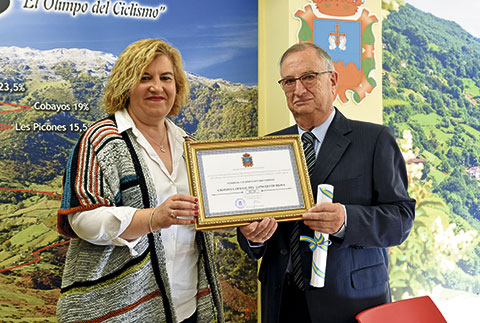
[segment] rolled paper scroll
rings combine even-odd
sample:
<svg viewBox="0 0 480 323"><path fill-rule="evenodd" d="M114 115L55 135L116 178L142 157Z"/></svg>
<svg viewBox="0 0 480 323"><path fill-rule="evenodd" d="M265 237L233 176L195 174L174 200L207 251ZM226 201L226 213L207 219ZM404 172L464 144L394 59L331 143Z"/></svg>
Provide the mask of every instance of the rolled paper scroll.
<svg viewBox="0 0 480 323"><path fill-rule="evenodd" d="M329 234L325 234L317 231L314 232L314 237L303 236L299 237L301 241L309 242L309 246L313 253L312 258L312 268L310 285L319 288L324 287L328 247L330 243L329 238ZM317 204L328 202L332 203L333 195L334 186L327 184L318 184L317 200Z"/></svg>

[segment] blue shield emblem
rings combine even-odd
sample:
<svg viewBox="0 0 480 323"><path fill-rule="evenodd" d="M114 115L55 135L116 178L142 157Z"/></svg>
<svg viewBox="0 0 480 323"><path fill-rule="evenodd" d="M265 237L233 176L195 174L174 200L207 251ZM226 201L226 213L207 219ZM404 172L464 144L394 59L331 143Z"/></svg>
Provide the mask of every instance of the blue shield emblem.
<svg viewBox="0 0 480 323"><path fill-rule="evenodd" d="M361 27L359 21L349 21L322 19L316 19L314 22L314 42L327 51L331 57L333 62L337 62L342 61L346 66L350 61L356 66L359 71L361 70Z"/></svg>

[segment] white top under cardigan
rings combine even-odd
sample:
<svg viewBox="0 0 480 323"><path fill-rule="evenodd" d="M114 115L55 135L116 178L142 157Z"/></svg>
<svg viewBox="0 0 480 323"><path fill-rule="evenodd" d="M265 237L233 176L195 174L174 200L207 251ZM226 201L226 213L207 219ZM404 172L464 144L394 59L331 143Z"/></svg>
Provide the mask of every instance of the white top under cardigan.
<svg viewBox="0 0 480 323"><path fill-rule="evenodd" d="M194 225L174 225L169 228L160 230L166 254L166 262L168 275L172 292L172 297L178 322L191 316L196 310L197 283L198 279L197 262L199 254L195 244L195 232ZM142 151L142 155L154 181L157 195L157 205L163 203L168 197L178 193L189 194L188 180L185 161L183 157L183 144L185 133L182 129L173 124L170 120L166 119L169 143L171 148L173 168L172 174L169 173L156 152L137 128L126 109L114 113L120 134L131 128ZM130 241L120 238L120 236L130 224L136 209L131 207L122 206L120 207L100 207L96 209L68 215L69 222L75 233L81 238L94 244L105 245L126 246L134 253L133 248L140 238Z"/></svg>

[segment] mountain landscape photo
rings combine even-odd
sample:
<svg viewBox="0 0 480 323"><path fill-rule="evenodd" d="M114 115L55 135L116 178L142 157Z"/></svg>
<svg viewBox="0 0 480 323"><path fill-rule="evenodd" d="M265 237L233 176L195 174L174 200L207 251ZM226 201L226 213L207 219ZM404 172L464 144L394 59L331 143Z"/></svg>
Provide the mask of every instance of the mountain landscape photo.
<svg viewBox="0 0 480 323"><path fill-rule="evenodd" d="M0 208L0 285L3 290L0 300L0 322L55 322L55 307L58 296L64 259L68 246L68 240L57 233L56 226L56 213L60 205L62 176L68 155L82 132L94 121L106 117L102 109L102 93L107 78L116 59L112 54L84 49L70 49L38 50L30 48L0 47L0 78L3 82L0 94ZM226 81L222 79L210 79L191 73L187 73L191 88L190 102L173 121L198 139L250 137L257 135L257 87ZM226 316L237 322L256 322L256 263L247 259L237 246L235 232L231 230L216 231L218 264L224 296Z"/></svg>

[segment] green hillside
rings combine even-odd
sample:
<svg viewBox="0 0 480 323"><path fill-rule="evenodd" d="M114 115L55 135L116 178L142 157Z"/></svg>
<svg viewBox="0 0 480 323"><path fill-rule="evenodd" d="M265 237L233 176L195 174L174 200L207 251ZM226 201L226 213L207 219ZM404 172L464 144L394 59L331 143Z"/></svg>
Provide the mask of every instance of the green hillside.
<svg viewBox="0 0 480 323"><path fill-rule="evenodd" d="M443 20L418 10L409 5L401 6L398 12L391 12L383 24L383 68L385 72L383 77L384 113L384 122L394 129L400 134L400 130L407 127L417 132L414 138L415 146L420 148L420 156L424 157L427 152L434 154L441 162L434 167L449 176L439 182L432 178L435 192L443 196L455 212L476 225L473 219L480 220L480 194L479 183L466 175L466 169L480 165L480 41L467 33L456 23Z"/></svg>
<svg viewBox="0 0 480 323"><path fill-rule="evenodd" d="M411 234L405 243L391 251L391 279L394 298L399 299L432 290L435 285L478 294L480 290L480 181L468 174L467 170L480 165L480 40L467 33L457 23L440 19L428 13L423 12L407 4L399 7L398 11L392 10L383 22L383 75L384 123L395 130L397 137L402 138L406 129L412 134L411 154L419 161L412 161L408 164L410 179L410 193L417 199L416 218ZM404 138L399 140L404 144L409 140Z"/></svg>

